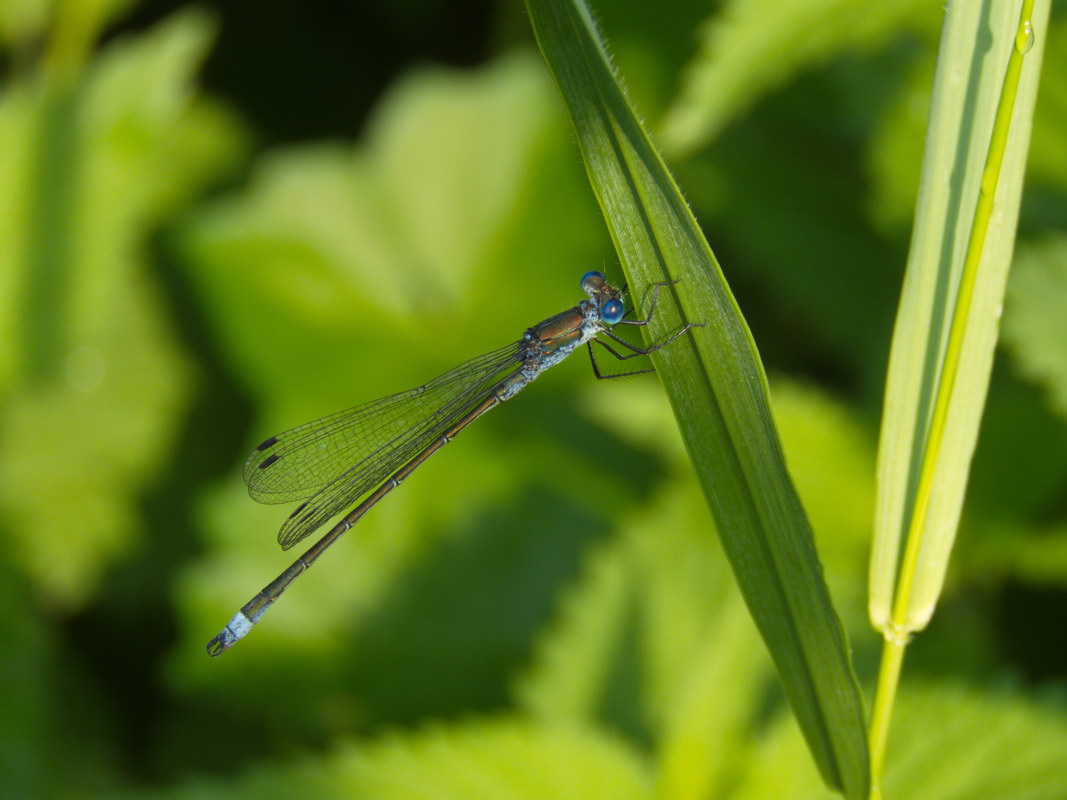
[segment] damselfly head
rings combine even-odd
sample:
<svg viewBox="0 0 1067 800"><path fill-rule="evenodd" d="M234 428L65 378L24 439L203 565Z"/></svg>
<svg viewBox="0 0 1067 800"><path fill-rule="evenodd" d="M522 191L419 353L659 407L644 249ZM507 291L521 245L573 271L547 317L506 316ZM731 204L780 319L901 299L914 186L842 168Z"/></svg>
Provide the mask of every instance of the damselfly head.
<svg viewBox="0 0 1067 800"><path fill-rule="evenodd" d="M582 278L580 283L582 290L594 299L603 286L607 286L606 278L604 274L598 271L588 271Z"/></svg>
<svg viewBox="0 0 1067 800"><path fill-rule="evenodd" d="M598 271L591 271L582 276L580 288L596 302L598 308L602 308L610 301L621 298L622 291L609 284L604 274Z"/></svg>

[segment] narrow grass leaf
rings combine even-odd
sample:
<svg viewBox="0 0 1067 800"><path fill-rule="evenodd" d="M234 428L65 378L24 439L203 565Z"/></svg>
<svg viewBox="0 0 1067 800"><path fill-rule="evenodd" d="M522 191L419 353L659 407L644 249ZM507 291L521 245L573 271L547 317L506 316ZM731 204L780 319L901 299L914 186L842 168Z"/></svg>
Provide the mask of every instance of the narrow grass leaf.
<svg viewBox="0 0 1067 800"><path fill-rule="evenodd" d="M527 0L536 37L569 111L594 192L601 206L635 298L647 301L653 284L673 279L679 282L661 290L649 341L659 339L686 321L705 324L658 353L654 359L744 597L776 663L787 694L824 779L850 797L867 796L868 765L861 698L851 667L845 634L833 608L813 544L811 530L788 473L770 413L766 379L751 336L710 249L679 190L623 94L587 8L581 2Z"/></svg>
<svg viewBox="0 0 1067 800"><path fill-rule="evenodd" d="M1019 0L993 0L987 3L951 3L947 15L936 77L913 237L891 354L878 462L878 496L871 566L870 616L875 627L884 631L894 627L909 632L922 629L931 617L942 586L959 519L986 395L1013 246L1049 7L1048 0L1036 1L1032 15L1035 38L1025 54L1000 173L986 175L986 161L1010 52L1028 43L1015 41L1020 11ZM992 213L975 269L963 280L982 182L995 190ZM909 547L908 585L900 599L895 596L904 536L913 527L917 544ZM944 413L935 413L939 403L946 404Z"/></svg>

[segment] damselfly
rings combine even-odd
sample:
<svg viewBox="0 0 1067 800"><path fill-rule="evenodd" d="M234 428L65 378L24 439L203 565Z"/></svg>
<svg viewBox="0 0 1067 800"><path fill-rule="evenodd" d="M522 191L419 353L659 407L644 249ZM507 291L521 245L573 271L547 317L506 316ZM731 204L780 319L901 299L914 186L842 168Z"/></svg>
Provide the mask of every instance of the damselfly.
<svg viewBox="0 0 1067 800"><path fill-rule="evenodd" d="M614 325L646 325L652 317L660 289L670 283L654 285L646 320L626 320L621 290L610 285L603 274L592 270L581 277L581 289L589 296L574 307L530 327L520 341L471 360L420 387L361 405L273 436L261 443L246 461L243 475L252 499L262 503L279 503L304 500L282 525L277 541L287 551L368 492L365 498L282 573L250 600L206 647L209 654L216 657L246 635L289 585L370 509L475 419L519 392L540 374L586 343L597 378L622 376L601 374L591 345L595 342L621 361L657 351L696 325L689 323L658 344L643 349L613 334ZM630 352L622 353L597 338L602 334ZM652 371L647 369L622 374Z"/></svg>

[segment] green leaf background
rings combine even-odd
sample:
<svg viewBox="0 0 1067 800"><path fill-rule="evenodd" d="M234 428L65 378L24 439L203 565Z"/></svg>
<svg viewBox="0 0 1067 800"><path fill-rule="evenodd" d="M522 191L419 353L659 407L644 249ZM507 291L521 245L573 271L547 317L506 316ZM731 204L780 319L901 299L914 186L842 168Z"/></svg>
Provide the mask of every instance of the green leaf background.
<svg viewBox="0 0 1067 800"><path fill-rule="evenodd" d="M152 12L132 4L85 4L78 18L22 0L0 5L4 78L0 96L0 795L7 797L757 798L828 797L731 577L657 379L594 382L580 356L557 368L453 442L303 577L258 629L223 659L207 659L202 646L239 605L290 561L273 543L286 509L252 504L239 479L245 451L273 431L420 383L574 303L585 270L622 275L560 103L520 7L502 3L455 35L436 5L403 19L390 3L366 4L322 27L281 8L256 11L287 34L291 47L257 48L252 22L234 10ZM906 254L941 8L898 2L856 27L853 2L768 17L765 2L683 3L669 14L620 0L593 8L626 84L713 248L769 371L775 422L866 692L874 674L879 643L865 621L866 562L873 511L874 454L888 347ZM911 648L888 750L887 797L1042 799L1067 794L1062 615L1067 596L1067 368L1061 346L1066 175L1062 145L1067 24L1053 9L1031 156L1000 348L945 598L925 635ZM404 47L343 49L335 37L364 29ZM692 132L684 139L671 121L684 111Z"/></svg>

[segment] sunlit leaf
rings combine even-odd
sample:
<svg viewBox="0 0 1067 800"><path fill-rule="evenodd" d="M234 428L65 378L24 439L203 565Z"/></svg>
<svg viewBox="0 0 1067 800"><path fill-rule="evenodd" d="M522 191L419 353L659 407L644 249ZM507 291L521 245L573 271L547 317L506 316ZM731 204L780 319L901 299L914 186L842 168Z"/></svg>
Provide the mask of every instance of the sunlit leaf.
<svg viewBox="0 0 1067 800"><path fill-rule="evenodd" d="M8 201L0 204L0 228L12 231L0 252L0 302L5 310L0 360L0 386L18 372L37 382L57 377L61 362L72 349L104 328L114 313L110 300L131 270L147 228L158 219L164 196L189 192L189 188L161 188L164 178L186 187L200 184L233 150L231 132L207 118L215 145L192 153L180 147L190 128L184 116L190 104L190 83L212 36L211 24L201 14L189 13L175 17L139 39L119 39L107 47L72 87L56 87L43 80L24 83L2 98L0 118L6 117L0 176ZM185 172L172 172L174 160L189 159Z"/></svg>
<svg viewBox="0 0 1067 800"><path fill-rule="evenodd" d="M14 233L0 238L0 301L5 335L0 346L0 381L11 389L2 434L3 501L15 550L48 599L62 606L79 607L93 590L103 568L130 544L141 518L133 502L165 458L188 391L189 372L160 305L156 287L142 276L144 241L164 208L172 211L231 156L237 144L226 114L187 116L193 75L211 38L211 26L200 13L177 16L141 38L116 41L82 74L76 88L58 102L44 83L25 83L0 102L5 154L0 160L0 227ZM174 172L170 160L183 161L185 169Z"/></svg>
<svg viewBox="0 0 1067 800"><path fill-rule="evenodd" d="M876 628L885 631L892 625L911 632L924 628L934 611L954 542L988 386L1008 270L1011 260L1049 5L1037 2L1033 17L1040 41L1023 59L1018 98L1008 109L1012 123L1006 137L1003 166L997 175L987 174L987 156L1009 56L1015 51L1019 9L1012 1L987 6L950 6L941 50L909 262L893 338L878 459L879 488L871 566L870 616ZM981 186L996 191L995 213L979 242L972 237ZM900 585L908 589L899 599L895 595L905 539L909 539L914 552ZM979 31L995 31L994 48Z"/></svg>
<svg viewBox="0 0 1067 800"><path fill-rule="evenodd" d="M113 300L117 325L72 351L66 359L64 380L44 387L19 391L10 397L0 445L3 456L0 500L10 521L11 548L51 602L76 609L91 595L105 567L129 546L141 522L134 504L138 490L166 458L176 417L188 390L188 369L160 318L158 300L142 282L133 282Z"/></svg>

